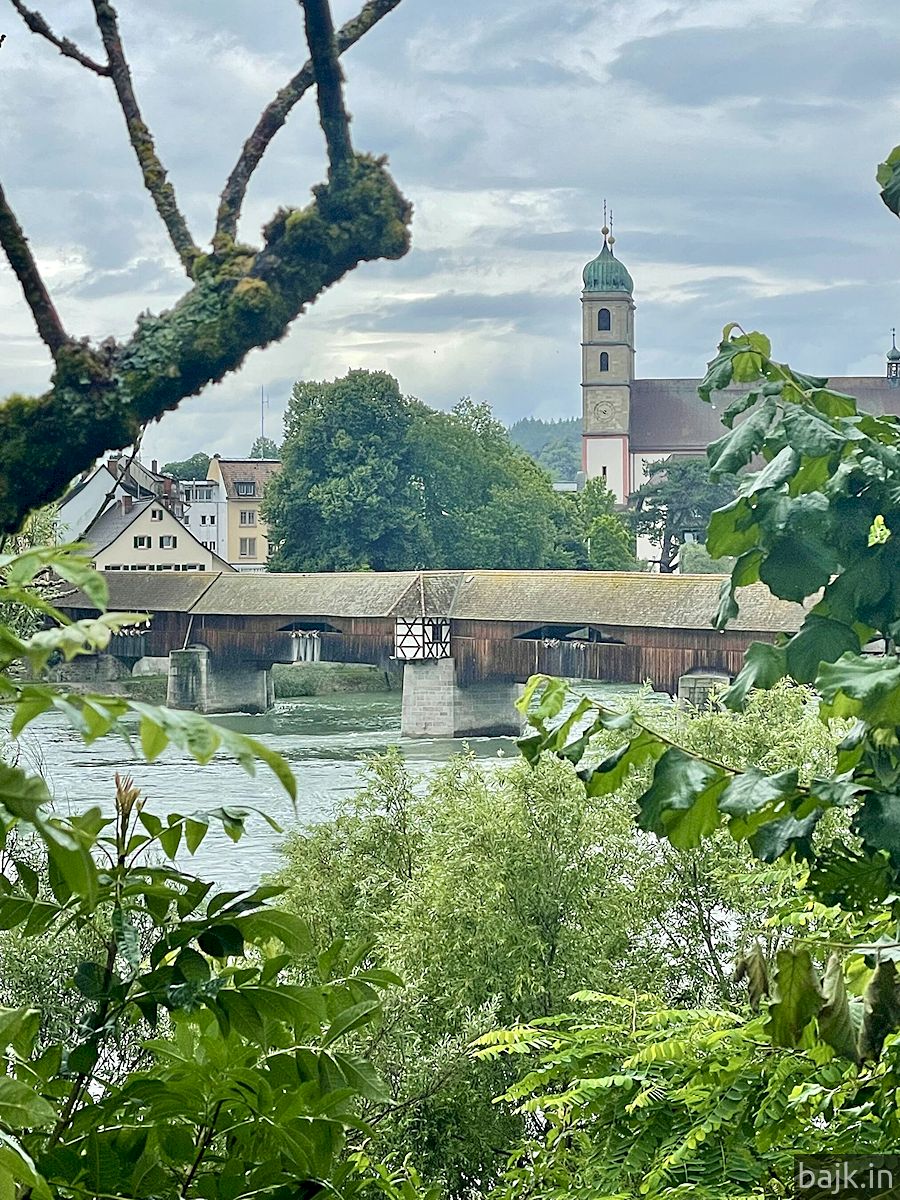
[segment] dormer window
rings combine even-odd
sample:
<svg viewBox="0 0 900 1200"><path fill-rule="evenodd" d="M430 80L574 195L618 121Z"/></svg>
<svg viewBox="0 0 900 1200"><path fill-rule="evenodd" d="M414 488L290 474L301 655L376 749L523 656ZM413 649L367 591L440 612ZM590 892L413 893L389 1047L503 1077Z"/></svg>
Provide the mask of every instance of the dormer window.
<svg viewBox="0 0 900 1200"><path fill-rule="evenodd" d="M235 486L237 496L255 496L256 492L256 486L254 481L236 481Z"/></svg>
<svg viewBox="0 0 900 1200"><path fill-rule="evenodd" d="M599 370L602 372L608 372L609 368L609 354L606 352L600 352Z"/></svg>
<svg viewBox="0 0 900 1200"><path fill-rule="evenodd" d="M610 309L603 307L598 312L598 331L611 331L611 318Z"/></svg>

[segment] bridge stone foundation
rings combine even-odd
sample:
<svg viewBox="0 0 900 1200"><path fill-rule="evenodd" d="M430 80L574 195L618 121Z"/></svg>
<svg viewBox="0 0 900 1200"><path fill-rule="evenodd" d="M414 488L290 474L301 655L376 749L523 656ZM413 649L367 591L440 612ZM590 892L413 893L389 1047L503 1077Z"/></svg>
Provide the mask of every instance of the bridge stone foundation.
<svg viewBox="0 0 900 1200"><path fill-rule="evenodd" d="M252 665L211 660L209 650L203 646L170 651L167 694L167 707L196 711L205 714L236 712L263 713L274 706L274 688L271 670L264 670Z"/></svg>
<svg viewBox="0 0 900 1200"><path fill-rule="evenodd" d="M520 690L515 682L490 682L462 687L457 683L455 662L451 657L437 660L413 661L404 663L401 724L401 736L455 738L469 736L519 736L522 730L522 719L515 706Z"/></svg>

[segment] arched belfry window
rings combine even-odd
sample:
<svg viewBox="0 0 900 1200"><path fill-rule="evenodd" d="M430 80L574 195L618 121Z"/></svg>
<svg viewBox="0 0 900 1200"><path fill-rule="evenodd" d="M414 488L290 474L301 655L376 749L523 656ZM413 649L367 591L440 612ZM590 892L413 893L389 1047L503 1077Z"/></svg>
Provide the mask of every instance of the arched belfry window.
<svg viewBox="0 0 900 1200"><path fill-rule="evenodd" d="M611 319L610 310L607 308L601 308L598 312L598 331L610 331L611 327Z"/></svg>
<svg viewBox="0 0 900 1200"><path fill-rule="evenodd" d="M609 369L609 356L607 352L601 352L599 368L601 372L607 372Z"/></svg>

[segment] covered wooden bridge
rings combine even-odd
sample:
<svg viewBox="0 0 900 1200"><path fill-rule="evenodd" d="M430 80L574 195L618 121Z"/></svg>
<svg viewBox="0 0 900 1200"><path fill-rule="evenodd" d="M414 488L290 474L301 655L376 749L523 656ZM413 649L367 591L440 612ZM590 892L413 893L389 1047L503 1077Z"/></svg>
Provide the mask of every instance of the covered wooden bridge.
<svg viewBox="0 0 900 1200"><path fill-rule="evenodd" d="M517 721L512 707L517 685L536 672L616 683L651 683L656 690L675 693L682 677L698 673L734 676L748 644L797 629L804 614L800 606L776 600L759 584L739 590L740 614L725 634L713 630L709 622L717 606L722 577L633 573L466 571L306 574L128 572L107 574L112 610L150 613L152 620L147 633L115 639L112 652L124 656L170 656L170 703L208 711L261 710L272 700L267 678L272 663L311 660L404 665L404 733L430 735L508 731ZM60 603L74 618L95 612L82 593L73 593Z"/></svg>

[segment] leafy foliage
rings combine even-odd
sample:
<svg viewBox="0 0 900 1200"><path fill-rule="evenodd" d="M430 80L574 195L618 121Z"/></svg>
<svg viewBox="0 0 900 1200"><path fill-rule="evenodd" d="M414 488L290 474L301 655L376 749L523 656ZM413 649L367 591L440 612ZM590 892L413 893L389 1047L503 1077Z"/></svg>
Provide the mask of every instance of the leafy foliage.
<svg viewBox="0 0 900 1200"><path fill-rule="evenodd" d="M373 1151L398 1160L408 1155L425 1178L442 1181L450 1195L462 1197L487 1184L503 1164L496 1148L514 1145L522 1135L521 1118L490 1101L532 1067L524 1058L471 1062L467 1049L470 1039L513 1022L534 1020L568 1008L570 993L586 986L620 994L659 991L668 1003L725 1003L741 995L729 978L730 962L775 910L792 904L797 882L787 867L755 869L746 851L726 838L684 854L649 839L632 825L640 779L630 780L607 797L588 797L570 764L544 759L535 770L522 763L486 765L464 756L423 780L406 768L398 752L371 761L364 788L334 819L289 837L286 866L276 881L288 888L284 903L308 918L317 943L354 935L372 939L375 956L401 974L407 986L385 999L386 1016L370 1052L396 1103L394 1112L375 1107ZM754 761L779 770L800 759L827 770L835 747L805 692L781 687L756 699L746 713L653 713L686 742L742 766ZM766 952L776 951L782 934L773 928L765 939ZM603 734L608 752L623 742L620 732Z"/></svg>
<svg viewBox="0 0 900 1200"><path fill-rule="evenodd" d="M263 436L259 436L255 440L248 456L252 459L278 459L280 455L279 447L273 439Z"/></svg>
<svg viewBox="0 0 900 1200"><path fill-rule="evenodd" d="M724 476L711 481L709 469L702 458L672 455L665 459L650 463L645 468L648 479L629 498L635 533L647 538L658 551L657 563L661 572L670 574L675 568L680 550L685 544L687 534L702 535L706 529L713 511L731 499L734 494L733 481Z"/></svg>
<svg viewBox="0 0 900 1200"><path fill-rule="evenodd" d="M514 447L487 407L462 400L451 413L436 412L413 398L401 397L396 380L382 372L353 371L334 382L296 383L287 409L281 473L268 485L264 509L275 551L271 563L277 570L386 570L469 567L515 568L576 565L560 543L568 513L547 477L526 454Z"/></svg>
<svg viewBox="0 0 900 1200"><path fill-rule="evenodd" d="M184 460L170 462L163 465L162 472L172 476L179 480L191 480L206 479L211 456L203 452L198 452Z"/></svg>
<svg viewBox="0 0 900 1200"><path fill-rule="evenodd" d="M578 417L551 420L530 417L519 420L509 427L509 439L524 450L557 480L573 481L582 469L582 420Z"/></svg>
<svg viewBox="0 0 900 1200"><path fill-rule="evenodd" d="M353 952L341 942L318 955L305 919L271 904L281 889L268 886L223 892L185 867L215 824L238 842L252 812L226 803L216 810L153 812L131 779L115 777L113 803L66 817L54 814L45 781L13 763L0 762L0 901L1 959L16 945L26 962L37 947L64 947L62 960L38 969L36 978L54 982L46 1014L20 1001L0 1010L0 1124L0 1187L4 1196L63 1197L105 1196L239 1199L261 1194L360 1196L421 1195L411 1174L374 1167L364 1155L346 1153L348 1134L359 1140L359 1105L387 1100L385 1087L354 1045L360 1030L381 1018L381 990L400 981L367 968L365 945ZM136 616L104 613L105 583L85 559L66 549L33 548L0 560L0 601L28 606L55 623L26 638L0 626L0 694L9 707L13 737L50 707L63 714L87 743L102 735L128 710L139 716L139 745L150 762L172 742L202 765L224 748L251 774L262 760L293 798L296 784L284 760L263 745L197 717L112 698L66 695L44 684L14 682L7 669L21 659L37 674L55 653L68 658L103 649L113 631ZM31 586L46 568L86 591L102 611L96 620L67 623ZM36 1000L35 979L21 979Z"/></svg>

